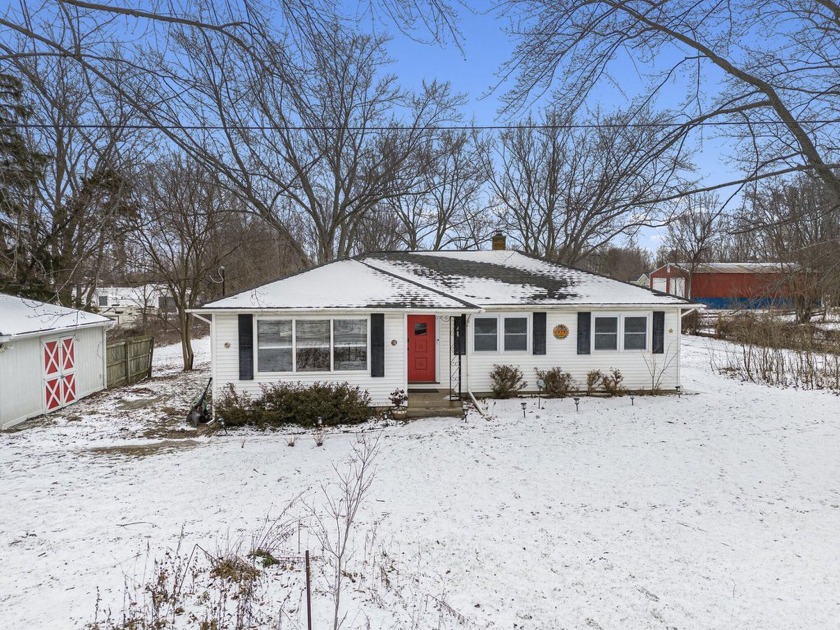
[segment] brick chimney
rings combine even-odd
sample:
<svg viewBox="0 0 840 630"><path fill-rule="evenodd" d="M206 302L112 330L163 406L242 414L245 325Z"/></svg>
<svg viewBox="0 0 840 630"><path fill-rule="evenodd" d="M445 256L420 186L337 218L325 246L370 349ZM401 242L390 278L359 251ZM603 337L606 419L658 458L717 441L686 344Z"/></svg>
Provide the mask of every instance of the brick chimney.
<svg viewBox="0 0 840 630"><path fill-rule="evenodd" d="M505 235L498 231L492 238L492 250L506 250L506 239Z"/></svg>

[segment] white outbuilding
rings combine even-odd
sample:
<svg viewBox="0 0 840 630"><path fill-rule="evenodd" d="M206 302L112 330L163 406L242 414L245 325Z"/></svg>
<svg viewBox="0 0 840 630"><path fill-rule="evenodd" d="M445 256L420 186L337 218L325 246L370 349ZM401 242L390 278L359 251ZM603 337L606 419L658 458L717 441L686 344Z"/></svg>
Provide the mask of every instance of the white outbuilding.
<svg viewBox="0 0 840 630"><path fill-rule="evenodd" d="M0 429L6 429L32 417L59 409L106 387L106 329L112 325L112 321L103 316L33 300L0 293Z"/></svg>

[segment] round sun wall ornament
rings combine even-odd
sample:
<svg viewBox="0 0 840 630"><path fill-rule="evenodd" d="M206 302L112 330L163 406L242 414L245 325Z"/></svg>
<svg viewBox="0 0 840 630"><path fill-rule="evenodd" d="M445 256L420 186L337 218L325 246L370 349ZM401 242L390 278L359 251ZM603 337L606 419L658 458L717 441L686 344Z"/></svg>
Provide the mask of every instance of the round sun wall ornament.
<svg viewBox="0 0 840 630"><path fill-rule="evenodd" d="M553 328L553 336L557 339L561 340L567 338L569 334L569 328L563 324L559 324Z"/></svg>

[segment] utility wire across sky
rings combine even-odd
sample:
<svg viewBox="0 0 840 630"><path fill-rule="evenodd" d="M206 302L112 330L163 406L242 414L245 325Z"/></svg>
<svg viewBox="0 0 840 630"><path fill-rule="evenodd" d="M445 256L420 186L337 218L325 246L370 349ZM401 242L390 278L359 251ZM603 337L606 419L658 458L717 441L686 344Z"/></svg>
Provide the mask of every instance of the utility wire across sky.
<svg viewBox="0 0 840 630"><path fill-rule="evenodd" d="M211 125L132 123L123 124L91 123L64 123L60 124L23 122L19 123L0 122L0 128L46 129L58 127L82 130L88 129L179 130L195 130L218 131L228 130L249 131L271 131L275 130L292 131L406 131L418 130L447 131L485 131L581 129L664 128L741 126L748 124L753 127L762 125L773 126L786 126L785 121L752 121L748 123L741 121L705 121L697 122L687 121L667 123L605 123L533 124L489 125L436 125L411 127L403 125L351 126L268 125ZM828 120L798 121L802 125L840 124L839 120Z"/></svg>

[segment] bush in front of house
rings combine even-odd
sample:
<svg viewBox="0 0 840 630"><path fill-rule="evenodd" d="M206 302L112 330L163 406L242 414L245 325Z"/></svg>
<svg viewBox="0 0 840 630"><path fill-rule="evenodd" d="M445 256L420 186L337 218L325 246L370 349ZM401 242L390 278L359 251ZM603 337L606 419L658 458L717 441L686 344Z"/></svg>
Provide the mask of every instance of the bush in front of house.
<svg viewBox="0 0 840 630"><path fill-rule="evenodd" d="M596 392L598 388L601 383L604 376L600 370L597 369L587 372L586 385L587 394L591 395Z"/></svg>
<svg viewBox="0 0 840 630"><path fill-rule="evenodd" d="M601 383L604 390L605 391L612 396L619 396L623 394L624 388L621 384L623 380L623 376L619 369L612 368L608 374L602 376Z"/></svg>
<svg viewBox="0 0 840 630"><path fill-rule="evenodd" d="M588 395L601 391L613 396L621 395L625 390L622 384L624 378L619 369L612 368L606 374L599 370L588 371L586 383Z"/></svg>
<svg viewBox="0 0 840 630"><path fill-rule="evenodd" d="M524 389L527 385L522 372L519 368L512 366L494 365L490 375L492 383L491 389L494 397L502 399L511 398L517 396L520 391Z"/></svg>
<svg viewBox="0 0 840 630"><path fill-rule="evenodd" d="M246 392L240 393L236 391L233 385L229 383L220 395L218 400L213 402L216 417L224 419L225 424L229 426L241 426L251 424L257 424L259 420L259 412L255 408L253 398Z"/></svg>
<svg viewBox="0 0 840 630"><path fill-rule="evenodd" d="M324 426L362 423L372 418L375 412L368 391L345 383L316 383L309 385L294 383L278 383L262 386L262 396L252 400L247 394L238 394L230 384L216 405L216 415L224 419L228 426L254 425L259 426L277 426L289 424L317 427L319 418Z"/></svg>
<svg viewBox="0 0 840 630"><path fill-rule="evenodd" d="M570 394L574 388L574 380L570 373L563 371L558 367L547 370L534 369L538 378L543 382L541 392L546 398L563 398Z"/></svg>

